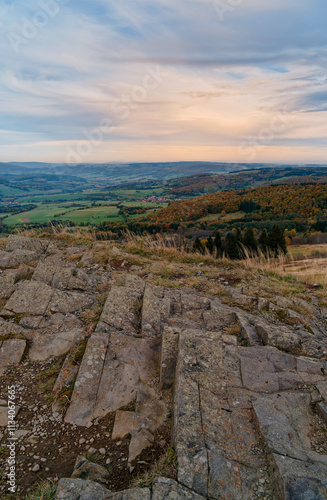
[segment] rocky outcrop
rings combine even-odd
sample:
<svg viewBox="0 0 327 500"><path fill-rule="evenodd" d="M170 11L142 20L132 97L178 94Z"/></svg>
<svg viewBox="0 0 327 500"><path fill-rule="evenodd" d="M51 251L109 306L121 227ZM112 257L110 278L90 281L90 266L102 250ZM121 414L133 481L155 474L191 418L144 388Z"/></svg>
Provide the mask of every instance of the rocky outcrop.
<svg viewBox="0 0 327 500"><path fill-rule="evenodd" d="M0 292L2 308L0 312L0 376L10 376L9 367L20 367L22 358L43 367L52 359L58 364L52 396L64 392L64 410L57 401L51 401L51 421L72 434L77 430L79 444L88 443L88 449L75 455L69 479L61 478L54 498L71 500L102 499L144 499L290 500L327 498L327 440L322 428L327 418L327 374L326 321L323 308L296 298L275 297L271 300L248 296L231 286L230 297L237 302L237 306L226 305L218 298L192 290L156 286L139 276L120 271L113 277L110 271L94 263L94 251L79 246L64 250L48 241L11 236L4 251L0 252ZM161 429L171 422L172 441L177 461L177 481L158 477L150 488L137 488L114 492L110 491L112 459L109 455L101 466L91 462L93 452L105 455L108 441L115 448L124 447L124 470L131 475L135 467L148 462L140 458L159 445ZM32 430L23 428L19 438L24 447L38 441ZM86 323L85 314L100 304L104 305L92 327ZM6 425L7 415L6 399L0 399L0 425ZM103 441L103 446L93 450L91 446L95 438ZM267 310L288 320L273 321ZM99 301L101 287L107 288L108 295Z"/></svg>

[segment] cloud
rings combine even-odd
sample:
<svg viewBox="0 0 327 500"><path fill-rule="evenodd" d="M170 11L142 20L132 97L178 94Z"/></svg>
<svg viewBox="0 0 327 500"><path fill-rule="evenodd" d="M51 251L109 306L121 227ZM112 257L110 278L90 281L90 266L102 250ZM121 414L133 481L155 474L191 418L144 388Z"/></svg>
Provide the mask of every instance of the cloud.
<svg viewBox="0 0 327 500"><path fill-rule="evenodd" d="M327 109L327 80L325 74L327 55L327 36L325 25L327 6L325 0L300 1L290 0L247 0L227 11L222 20L214 0L146 0L117 2L112 0L68 0L8 1L1 3L2 34L0 40L0 64L3 70L0 74L0 152L3 160L29 159L64 161L67 146L76 147L85 137L85 132L98 128L104 120L113 123L109 133L85 161L99 161L145 159L175 159L191 159L192 153L197 159L228 160L237 159L239 144L258 134L287 104L287 114L292 117L283 131L274 138L274 147L267 147L260 154L260 161L272 161L293 151L294 161L301 161L305 151L299 145L301 141L306 141L305 155L320 156L323 162L326 154L322 131ZM144 81L150 82L149 71L166 75L146 89ZM12 45L13 33L21 41L17 54Z"/></svg>

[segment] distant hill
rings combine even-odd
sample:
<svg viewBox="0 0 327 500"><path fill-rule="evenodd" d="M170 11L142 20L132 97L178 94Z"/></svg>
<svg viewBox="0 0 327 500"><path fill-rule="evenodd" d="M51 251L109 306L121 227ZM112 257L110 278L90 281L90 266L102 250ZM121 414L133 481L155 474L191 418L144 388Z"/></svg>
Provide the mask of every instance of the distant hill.
<svg viewBox="0 0 327 500"><path fill-rule="evenodd" d="M224 190L233 190L253 188L271 184L299 184L320 182L321 183L327 183L327 167L278 167L268 168L230 173L226 175L199 174L172 180L167 182L166 186L170 188L172 194L179 196L192 196Z"/></svg>
<svg viewBox="0 0 327 500"><path fill-rule="evenodd" d="M146 220L153 223L166 224L166 223L196 221L212 214L223 216L240 212L247 214L256 214L257 219L283 218L287 216L312 217L323 214L327 209L327 184L283 184L274 186L268 186L240 191L223 191L194 198L189 200L171 203L168 207L157 211L147 216Z"/></svg>
<svg viewBox="0 0 327 500"><path fill-rule="evenodd" d="M0 175L6 174L13 175L39 174L60 175L80 177L90 180L100 180L108 184L112 184L143 180L169 180L188 176L192 176L202 174L226 174L230 172L242 172L251 170L266 169L278 169L282 168L293 169L298 169L299 165L280 165L256 163L258 164L212 162L190 162L168 162L146 163L133 163L75 164L62 164L35 162L25 162L0 163ZM307 167L322 168L327 166L311 165L307 165L300 168Z"/></svg>

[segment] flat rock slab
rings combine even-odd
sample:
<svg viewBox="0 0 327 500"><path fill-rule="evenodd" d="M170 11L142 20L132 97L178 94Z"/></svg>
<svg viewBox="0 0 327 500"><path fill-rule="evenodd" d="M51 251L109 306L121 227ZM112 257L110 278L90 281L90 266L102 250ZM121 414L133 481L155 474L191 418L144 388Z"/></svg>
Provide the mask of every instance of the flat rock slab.
<svg viewBox="0 0 327 500"><path fill-rule="evenodd" d="M72 396L70 405L66 414L65 421L76 425L85 426L91 421L94 415L94 409L96 404L98 391L107 351L109 342L109 334L93 334L88 343L82 361L77 378Z"/></svg>
<svg viewBox="0 0 327 500"><path fill-rule="evenodd" d="M316 384L316 388L317 388L322 397L325 401L327 404L327 380L325 381L319 382Z"/></svg>
<svg viewBox="0 0 327 500"><path fill-rule="evenodd" d="M50 242L48 240L44 240L37 238L31 238L22 236L14 235L9 235L7 239L6 246L6 250L10 251L21 250L27 250L36 252L40 254L46 251L48 247Z"/></svg>
<svg viewBox="0 0 327 500"><path fill-rule="evenodd" d="M11 268L19 265L20 264L27 264L38 261L39 255L37 252L26 250L16 250L13 252L0 251L0 268Z"/></svg>
<svg viewBox="0 0 327 500"><path fill-rule="evenodd" d="M129 332L137 333L139 329L140 315L140 311L143 292L138 288L123 287L117 286L113 286L110 291L101 316L100 321L109 325L110 326L119 330L125 330Z"/></svg>
<svg viewBox="0 0 327 500"><path fill-rule="evenodd" d="M262 477L260 470L264 470L268 465L255 421L255 417L249 397L242 387L242 381L239 364L237 341L234 337L213 332L184 329L180 334L176 375L174 410L174 441L178 462L178 481L191 490L205 497L222 500L236 499L247 500L252 497L261 480L270 482L268 477ZM270 491L273 485L269 484Z"/></svg>
<svg viewBox="0 0 327 500"><path fill-rule="evenodd" d="M273 459L276 465L276 471L277 475L275 483L278 489L280 497L286 500L325 500L327 497L327 468L325 464L304 462L276 454L273 454Z"/></svg>
<svg viewBox="0 0 327 500"><path fill-rule="evenodd" d="M170 316L170 299L166 294L166 290L163 288L146 284L143 300L142 315L142 334L148 336L157 336L161 334L163 322L168 320Z"/></svg>
<svg viewBox="0 0 327 500"><path fill-rule="evenodd" d="M193 491L186 488L179 484L175 481L171 479L165 478L156 478L153 484L152 500L204 500L204 498Z"/></svg>
<svg viewBox="0 0 327 500"><path fill-rule="evenodd" d="M204 326L205 330L211 331L215 331L219 332L223 331L225 327L234 322L235 314L231 308L221 303L218 299L213 299L215 300L210 300L210 309L208 306L207 302L203 302L203 316Z"/></svg>
<svg viewBox="0 0 327 500"><path fill-rule="evenodd" d="M318 414L325 423L327 424L327 404L325 404L321 402L318 402L316 406L316 410Z"/></svg>
<svg viewBox="0 0 327 500"><path fill-rule="evenodd" d="M0 342L0 375L3 375L6 369L11 365L15 365L19 364L22 357L24 353L26 346L26 341L19 339L11 339Z"/></svg>
<svg viewBox="0 0 327 500"><path fill-rule="evenodd" d="M72 347L82 336L82 332L79 330L72 330L65 332L61 332L45 335L47 334L36 334L33 340L33 342L29 350L29 358L33 361L44 361L50 358L51 356L58 357L68 353Z"/></svg>
<svg viewBox="0 0 327 500"><path fill-rule="evenodd" d="M12 294L15 290L15 286L17 275L17 270L6 270L0 277L0 298L5 299L9 299Z"/></svg>
<svg viewBox="0 0 327 500"><path fill-rule="evenodd" d="M319 455L311 450L310 441L308 437L310 430L310 410L311 398L309 394L298 392L283 392L278 394L255 396L253 398L253 407L260 426L260 430L264 437L268 447L272 452L306 462L309 461L323 461L327 464L327 456Z"/></svg>
<svg viewBox="0 0 327 500"><path fill-rule="evenodd" d="M254 392L267 393L274 393L282 390L301 389L303 386L326 380L324 373L326 362L297 357L284 353L273 347L253 347L239 349L240 356L243 386Z"/></svg>
<svg viewBox="0 0 327 500"><path fill-rule="evenodd" d="M145 488L144 489L136 488L116 493L112 493L98 483L86 480L78 479L68 479L64 478L59 481L54 500L130 500L151 500L151 495L150 490Z"/></svg>
<svg viewBox="0 0 327 500"><path fill-rule="evenodd" d="M6 310L10 311L16 314L22 314L37 315L41 316L44 315L51 299L54 293L54 289L45 284L33 281L26 281L18 284L17 289L6 304Z"/></svg>
<svg viewBox="0 0 327 500"><path fill-rule="evenodd" d="M154 442L154 437L148 430L144 429L140 429L140 430L132 434L132 436L129 447L129 453L128 462L131 463L140 455L142 451L148 447L152 446Z"/></svg>
<svg viewBox="0 0 327 500"><path fill-rule="evenodd" d="M162 399L160 399L155 390L147 385L140 383L138 389L135 412L137 417L137 424L140 429L143 428L148 430L153 433L165 422L166 406Z"/></svg>
<svg viewBox="0 0 327 500"><path fill-rule="evenodd" d="M158 375L159 369L159 360L160 354L157 343L152 341L149 339L137 338L118 333L111 333L110 338L110 350L115 353L116 359L125 363L132 365L138 369L140 380L146 383Z"/></svg>
<svg viewBox="0 0 327 500"><path fill-rule="evenodd" d="M57 313L66 315L90 306L95 302L93 298L82 293L62 291L51 287L44 283L32 280L19 283L15 291L6 304L5 310L17 314L24 314L32 316L38 316L51 315Z"/></svg>
<svg viewBox="0 0 327 500"><path fill-rule="evenodd" d="M55 500L107 500L112 498L112 493L108 490L99 484L95 482L87 480L78 479L74 479L62 478L58 483L58 484L55 496Z"/></svg>
<svg viewBox="0 0 327 500"><path fill-rule="evenodd" d="M121 438L123 438L127 435L135 430L136 425L136 416L135 412L123 411L118 410L116 413L114 425L111 438L114 440Z"/></svg>
<svg viewBox="0 0 327 500"><path fill-rule="evenodd" d="M57 289L55 289L52 295L49 303L47 309L47 314L59 313L65 315L74 313L82 310L88 307L92 306L96 299L83 293L62 291Z"/></svg>
<svg viewBox="0 0 327 500"><path fill-rule="evenodd" d="M146 448L152 445L154 441L154 432L164 423L166 416L166 407L163 401L160 400L154 389L140 382L137 388L136 405L135 412L121 411L116 412L114 427L112 434L112 439L122 438L129 434L132 436L130 443L128 460L130 464Z"/></svg>
<svg viewBox="0 0 327 500"><path fill-rule="evenodd" d="M47 257L44 261L40 261L37 266L34 273L33 278L36 281L42 282L54 288L64 289L67 288L70 279L72 275L73 270L75 267L74 265L51 257Z"/></svg>
<svg viewBox="0 0 327 500"><path fill-rule="evenodd" d="M105 361L101 378L98 389L96 403L93 413L93 418L102 417L106 416L108 413L113 412L135 401L137 396L139 381L139 374L138 369L133 366L114 359L111 352L108 352Z"/></svg>
<svg viewBox="0 0 327 500"><path fill-rule="evenodd" d="M256 345L263 345L263 341L262 340L257 333L254 326L252 325L246 316L239 312L237 312L236 315L238 321L241 329L241 334L244 340L246 341L247 345L253 346Z"/></svg>
<svg viewBox="0 0 327 500"><path fill-rule="evenodd" d="M68 289L69 290L86 290L95 291L98 285L107 283L108 280L106 276L95 274L89 274L82 270L76 267L76 265L54 257L49 257L39 262L34 273L33 278L34 280L45 283L54 288L62 290Z"/></svg>
<svg viewBox="0 0 327 500"><path fill-rule="evenodd" d="M175 406L174 413L175 417L174 426L174 443L178 461L178 480L187 487L206 497L208 492L207 488L208 482L208 455L203 430L200 406L200 396L198 383L191 380L188 380L177 372L175 394Z"/></svg>

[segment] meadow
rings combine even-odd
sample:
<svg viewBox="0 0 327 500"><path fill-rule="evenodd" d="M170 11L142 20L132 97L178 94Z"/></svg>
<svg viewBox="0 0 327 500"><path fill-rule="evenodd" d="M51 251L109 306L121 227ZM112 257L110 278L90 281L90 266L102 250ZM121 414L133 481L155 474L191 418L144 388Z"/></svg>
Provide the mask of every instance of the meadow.
<svg viewBox="0 0 327 500"><path fill-rule="evenodd" d="M4 224L10 227L23 224L41 224L55 221L72 222L76 224L87 224L96 225L106 221L117 221L124 222L124 216L121 212L125 208L149 208L142 214L131 214L131 219L146 215L156 209L166 207L168 203L145 201L150 197L162 195L162 189L134 190L127 189L107 190L89 190L73 193L55 193L48 191L42 193L35 191L22 194L22 190L0 185L2 189L2 200L3 204L11 203L12 211L15 212L17 202L21 205L32 204L37 206L30 210L17 213L2 212L0 206L0 218Z"/></svg>

